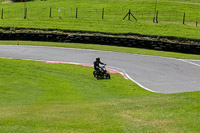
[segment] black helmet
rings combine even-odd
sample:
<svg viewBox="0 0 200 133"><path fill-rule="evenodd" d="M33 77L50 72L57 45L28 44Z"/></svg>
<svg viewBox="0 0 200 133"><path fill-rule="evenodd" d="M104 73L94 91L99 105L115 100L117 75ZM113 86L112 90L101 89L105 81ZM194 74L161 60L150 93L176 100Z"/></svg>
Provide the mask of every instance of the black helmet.
<svg viewBox="0 0 200 133"><path fill-rule="evenodd" d="M97 59L96 57L96 61L100 61L100 60L99 56Z"/></svg>

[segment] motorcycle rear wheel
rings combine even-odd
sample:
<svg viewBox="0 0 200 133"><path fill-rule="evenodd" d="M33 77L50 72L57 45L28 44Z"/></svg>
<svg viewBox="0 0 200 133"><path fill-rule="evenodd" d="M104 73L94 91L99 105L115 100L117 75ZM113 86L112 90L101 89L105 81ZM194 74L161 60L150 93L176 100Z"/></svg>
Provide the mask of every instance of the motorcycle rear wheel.
<svg viewBox="0 0 200 133"><path fill-rule="evenodd" d="M96 79L98 76L96 71L93 71L93 75Z"/></svg>

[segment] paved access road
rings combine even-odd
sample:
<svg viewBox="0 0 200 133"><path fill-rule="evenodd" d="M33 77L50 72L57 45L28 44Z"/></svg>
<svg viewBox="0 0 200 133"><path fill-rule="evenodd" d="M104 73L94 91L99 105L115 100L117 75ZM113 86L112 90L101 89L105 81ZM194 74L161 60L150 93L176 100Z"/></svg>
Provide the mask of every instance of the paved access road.
<svg viewBox="0 0 200 133"><path fill-rule="evenodd" d="M154 92L163 93L174 93L196 91L200 91L200 61L190 60L182 60L170 58L151 56L140 55L124 53L112 52L101 51L91 50L86 50L66 48L51 47L31 46L20 46L4 45L0 45L0 57L8 58L25 59L38 60L55 61L70 62L74 62L86 64L92 64L96 57L100 57L102 62L108 64L108 67L116 67L122 69L135 81L141 86L146 89L150 90Z"/></svg>

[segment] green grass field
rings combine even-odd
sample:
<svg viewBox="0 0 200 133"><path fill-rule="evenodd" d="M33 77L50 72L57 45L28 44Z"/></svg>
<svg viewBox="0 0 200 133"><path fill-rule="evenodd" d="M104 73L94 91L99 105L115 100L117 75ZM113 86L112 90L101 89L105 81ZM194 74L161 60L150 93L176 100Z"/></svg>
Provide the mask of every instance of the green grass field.
<svg viewBox="0 0 200 133"><path fill-rule="evenodd" d="M47 133L64 133L68 132L83 133L93 132L110 133L122 133L120 132L132 133L151 132L149 133L166 132L178 132L182 133L187 132L198 133L200 129L199 125L200 121L200 92L194 92L174 94L160 94L149 92L141 88L129 80L124 79L120 74L111 74L111 80L96 80L92 74L92 68L73 65L57 64L48 64L41 62L10 59L0 59L0 132L5 133L34 133L38 132ZM200 20L199 18L200 14L199 10L200 4L199 0L158 0L157 8L159 12L159 25L152 22L155 5L155 0L48 0L44 1L36 0L34 2L20 3L0 4L0 9L3 8L3 19L0 19L0 27L7 27L51 29L59 29L79 31L87 31L117 33L134 33L163 36L174 36L187 38L200 39L200 28L195 26L195 22ZM20 41L20 45L51 46L90 49L111 51L129 53L159 56L190 59L200 59L199 55L186 54L142 49L88 44L68 43L38 42ZM130 7L138 22L122 20ZM16 45L17 41L0 41L0 44ZM182 19L184 11L186 14L186 24L182 26ZM28 8L27 20L24 20L24 7ZM101 19L102 9L105 8L105 13L104 20ZM75 18L75 11L78 6L78 19ZM52 8L52 17L49 19L49 12L51 6ZM59 8L61 12L57 12ZM0 28L0 32L4 31Z"/></svg>
<svg viewBox="0 0 200 133"><path fill-rule="evenodd" d="M200 28L195 26L197 20L199 23L200 17L199 19L200 14L199 10L200 4L198 0L158 0L157 9L159 12L159 24L155 24L151 21L153 21L155 6L155 0L48 0L44 1L36 0L34 2L18 3L0 4L0 8L3 8L4 15L0 22L0 27L15 27L49 29L59 29L81 31L107 32L112 33L136 33L149 35L168 36L174 36L188 38L200 39ZM133 13L138 20L138 22L130 21L126 20L122 21L123 17L125 16L129 9L131 9ZM28 8L27 18L28 19L24 20L24 7ZM186 23L184 26L182 23L184 13L186 13ZM105 13L104 20L102 20L102 11L103 7L105 9ZM75 18L76 14L76 8L78 8L78 19ZM49 18L50 14L50 6L52 9L51 18Z"/></svg>
<svg viewBox="0 0 200 133"><path fill-rule="evenodd" d="M19 44L22 45L42 46L46 46L61 47L74 48L87 49L100 50L107 51L120 52L127 53L138 54L149 55L158 56L169 57L185 59L200 59L200 57L199 55L191 54L187 54L172 52L168 52L153 50L144 49L136 48L123 47L113 46L101 45L93 44L89 44L71 43L63 43L49 42L45 42L27 41L19 41ZM17 45L17 41L0 41L0 45Z"/></svg>
<svg viewBox="0 0 200 133"><path fill-rule="evenodd" d="M96 80L92 75L92 68L71 65L57 64L48 64L41 62L4 59L0 59L0 132L5 133L25 133L45 132L49 133L74 132L106 132L104 133L111 132L115 133L120 132L139 132L150 132L154 133L159 132L199 132L200 100L199 96L200 92L173 94L168 95L152 93L142 89L132 82L124 79L121 75L112 74L112 80Z"/></svg>

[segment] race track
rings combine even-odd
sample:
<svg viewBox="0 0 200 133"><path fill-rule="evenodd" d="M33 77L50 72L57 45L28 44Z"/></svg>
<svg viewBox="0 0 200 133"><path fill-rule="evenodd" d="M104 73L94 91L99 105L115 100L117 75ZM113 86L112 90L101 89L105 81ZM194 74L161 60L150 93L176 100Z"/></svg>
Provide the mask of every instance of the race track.
<svg viewBox="0 0 200 133"><path fill-rule="evenodd" d="M192 60L185 60L170 58L151 56L140 55L124 53L112 52L89 50L76 49L68 48L48 47L36 46L22 46L4 45L0 45L0 58L30 59L33 60L56 61L69 62L73 62L91 65L96 57L100 57L102 62L108 64L108 67L122 70L128 74L130 78L145 89L149 90L153 92L162 93L175 93L196 91L200 91L200 61Z"/></svg>

